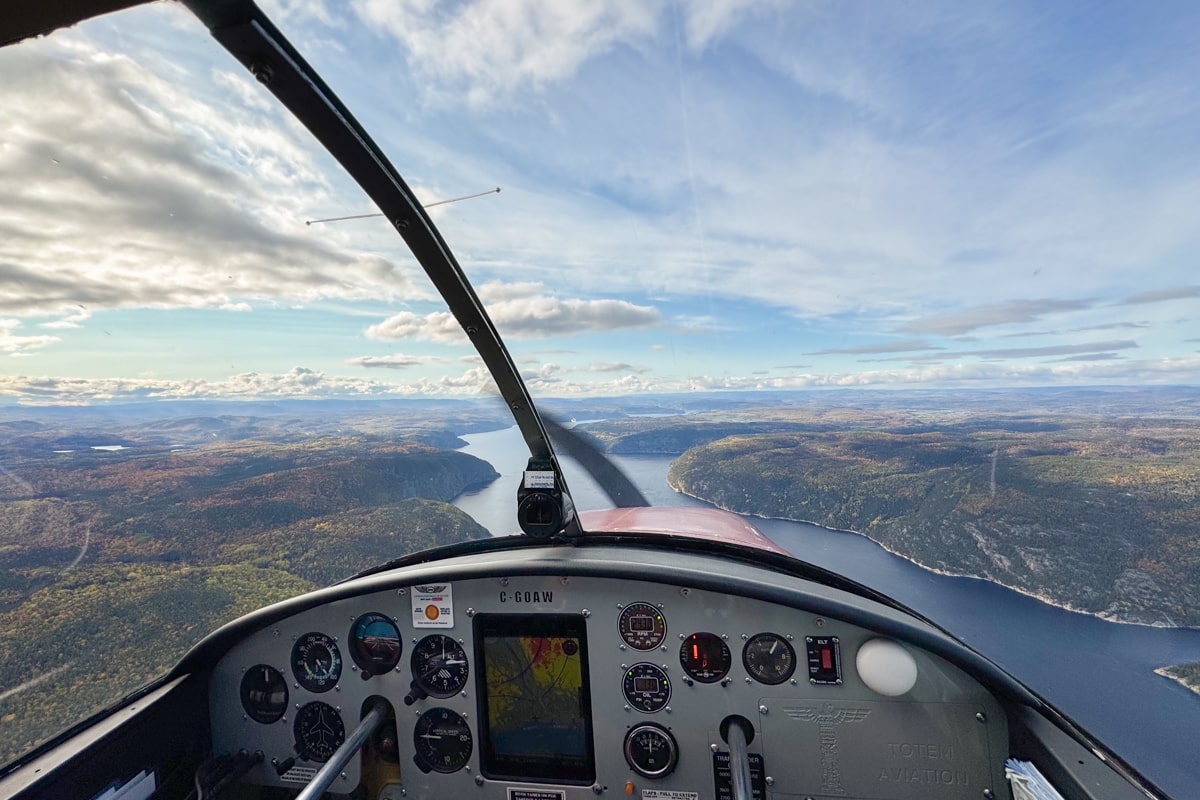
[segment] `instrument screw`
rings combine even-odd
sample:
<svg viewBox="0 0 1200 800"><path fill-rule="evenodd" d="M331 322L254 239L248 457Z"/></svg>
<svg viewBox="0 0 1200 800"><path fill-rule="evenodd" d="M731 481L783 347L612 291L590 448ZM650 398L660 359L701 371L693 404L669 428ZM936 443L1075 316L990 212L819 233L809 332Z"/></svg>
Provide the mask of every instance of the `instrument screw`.
<svg viewBox="0 0 1200 800"><path fill-rule="evenodd" d="M745 683L750 684L752 683L752 679L751 678L747 676L745 679Z"/></svg>
<svg viewBox="0 0 1200 800"><path fill-rule="evenodd" d="M686 597L690 594L690 589L686 587L682 587L679 591L681 596Z"/></svg>
<svg viewBox="0 0 1200 800"><path fill-rule="evenodd" d="M472 607L468 607L466 611L467 616L470 618L474 616L476 612L474 608Z"/></svg>
<svg viewBox="0 0 1200 800"><path fill-rule="evenodd" d="M406 595L407 591L406 589L402 588L398 590L397 594L402 597Z"/></svg>
<svg viewBox="0 0 1200 800"><path fill-rule="evenodd" d="M814 625L819 628L824 627L826 621L822 618L819 617L814 620Z"/></svg>
<svg viewBox="0 0 1200 800"><path fill-rule="evenodd" d="M475 775L474 781L477 786L483 786L484 782L484 778L480 775Z"/></svg>
<svg viewBox="0 0 1200 800"><path fill-rule="evenodd" d="M277 638L281 636L279 629L274 629L273 632L273 636Z"/></svg>
<svg viewBox="0 0 1200 800"><path fill-rule="evenodd" d="M774 780L773 776L766 776L765 779L765 783L769 786L773 786L775 781Z"/></svg>
<svg viewBox="0 0 1200 800"><path fill-rule="evenodd" d="M406 230L409 226L409 220L402 218L397 218L394 222L395 227L400 230Z"/></svg>
<svg viewBox="0 0 1200 800"><path fill-rule="evenodd" d="M628 669L628 665L626 664L621 664L620 666L621 670L625 670Z"/></svg>
<svg viewBox="0 0 1200 800"><path fill-rule="evenodd" d="M686 635L682 633L681 632L678 636L680 640L684 640L686 637Z"/></svg>
<svg viewBox="0 0 1200 800"><path fill-rule="evenodd" d="M468 772L467 773L471 772L471 769L469 765L463 767L464 772Z"/></svg>
<svg viewBox="0 0 1200 800"><path fill-rule="evenodd" d="M631 710L630 706L627 704L625 704L623 708L627 712Z"/></svg>
<svg viewBox="0 0 1200 800"><path fill-rule="evenodd" d="M994 797L994 792L990 789L984 788L983 793L984 797L990 800Z"/></svg>
<svg viewBox="0 0 1200 800"><path fill-rule="evenodd" d="M503 576L500 580L500 584L503 586L508 586L509 584L509 578Z"/></svg>
<svg viewBox="0 0 1200 800"><path fill-rule="evenodd" d="M340 777L343 781L347 779L347 775L345 772L341 772L343 773L340 773Z"/></svg>
<svg viewBox="0 0 1200 800"><path fill-rule="evenodd" d="M786 640L790 641L794 641L794 636L791 634L786 634L785 636Z"/></svg>
<svg viewBox="0 0 1200 800"><path fill-rule="evenodd" d="M615 604L617 609L620 610L624 608L623 604L619 602Z"/></svg>
<svg viewBox="0 0 1200 800"><path fill-rule="evenodd" d="M718 745L714 743L710 744L710 748L711 752L715 753L718 752Z"/></svg>
<svg viewBox="0 0 1200 800"><path fill-rule="evenodd" d="M591 787L593 794L599 795L603 793L603 788L599 784L595 784Z"/></svg>
<svg viewBox="0 0 1200 800"><path fill-rule="evenodd" d="M790 684L794 686L798 685L798 683L797 679L793 678L790 680Z"/></svg>
<svg viewBox="0 0 1200 800"><path fill-rule="evenodd" d="M768 713L768 708L764 705L760 705L758 710L760 714L765 715Z"/></svg>
<svg viewBox="0 0 1200 800"><path fill-rule="evenodd" d="M625 651L627 649L626 646L627 645L622 644L618 646L621 651Z"/></svg>
<svg viewBox="0 0 1200 800"><path fill-rule="evenodd" d="M742 640L746 640L749 638L747 633L743 633L739 636Z"/></svg>
<svg viewBox="0 0 1200 800"><path fill-rule="evenodd" d="M666 713L671 713L672 710L670 706L669 705L664 708L664 709Z"/></svg>
<svg viewBox="0 0 1200 800"><path fill-rule="evenodd" d="M560 584L566 586L569 582L569 578L566 576L564 576L560 578Z"/></svg>
<svg viewBox="0 0 1200 800"><path fill-rule="evenodd" d="M977 712L974 717L981 723L986 723L987 720L985 714L982 712Z"/></svg>
<svg viewBox="0 0 1200 800"><path fill-rule="evenodd" d="M585 619L590 617L592 615L591 614L590 610L585 608L586 609L582 609L581 614Z"/></svg>

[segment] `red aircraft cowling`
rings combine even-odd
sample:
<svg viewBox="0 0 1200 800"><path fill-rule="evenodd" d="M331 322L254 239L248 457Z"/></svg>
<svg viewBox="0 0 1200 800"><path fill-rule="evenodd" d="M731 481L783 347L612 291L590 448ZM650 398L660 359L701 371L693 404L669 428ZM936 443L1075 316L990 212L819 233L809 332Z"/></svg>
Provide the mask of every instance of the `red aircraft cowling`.
<svg viewBox="0 0 1200 800"><path fill-rule="evenodd" d="M605 510L580 512L580 522L585 531L613 533L650 533L729 542L778 554L790 556L788 552L775 544L744 518L729 512L709 508L634 507Z"/></svg>

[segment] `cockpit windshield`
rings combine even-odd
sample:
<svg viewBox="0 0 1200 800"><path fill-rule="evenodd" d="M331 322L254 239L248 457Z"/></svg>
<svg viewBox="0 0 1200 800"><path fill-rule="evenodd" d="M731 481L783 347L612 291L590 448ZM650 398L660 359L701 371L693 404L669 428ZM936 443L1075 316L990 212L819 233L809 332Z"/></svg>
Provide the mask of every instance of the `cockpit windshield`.
<svg viewBox="0 0 1200 800"><path fill-rule="evenodd" d="M401 174L461 266L540 411L606 455L655 506L716 506L749 516L778 546L908 604L1009 670L1175 795L1195 795L1200 776L1181 731L1200 732L1200 289L1195 277L1200 189L1197 9L1185 4L976 8L756 4L309 2L260 3ZM151 3L0 48L0 358L0 762L6 762L160 676L203 636L244 613L432 546L516 533L517 490L531 455L506 395L402 235L408 221L389 218L272 93L270 70L248 71L185 5ZM564 477L578 510L612 506L605 488L564 455Z"/></svg>

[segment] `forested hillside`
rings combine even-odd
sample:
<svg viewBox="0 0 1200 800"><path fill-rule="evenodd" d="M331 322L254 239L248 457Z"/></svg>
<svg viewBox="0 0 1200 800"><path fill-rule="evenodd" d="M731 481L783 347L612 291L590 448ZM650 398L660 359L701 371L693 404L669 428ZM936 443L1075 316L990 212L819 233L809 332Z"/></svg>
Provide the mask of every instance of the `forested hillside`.
<svg viewBox="0 0 1200 800"><path fill-rule="evenodd" d="M406 439L326 430L268 440L249 438L274 427L239 419L235 436L225 424L221 438L212 435L214 421L208 418L188 446L167 446L152 425L148 438L135 441L127 428L117 439L129 449L97 450L86 442L115 437L13 423L7 428L18 435L0 445L5 469L0 474L0 688L0 763L159 675L205 634L248 611L329 583L398 556L437 545L486 537L488 532L446 501L498 477L487 462ZM70 442L70 452L55 452L45 445ZM455 438L422 430L420 440ZM179 439L181 427L173 424L170 439Z"/></svg>
<svg viewBox="0 0 1200 800"><path fill-rule="evenodd" d="M674 463L668 479L675 488L738 512L809 521L828 527L861 532L895 552L933 569L987 578L1066 606L1118 620L1173 625L1200 625L1200 526L1194 514L1200 498L1200 425L1191 420L1011 419L974 414L885 430L848 426L805 433L739 435L690 449Z"/></svg>

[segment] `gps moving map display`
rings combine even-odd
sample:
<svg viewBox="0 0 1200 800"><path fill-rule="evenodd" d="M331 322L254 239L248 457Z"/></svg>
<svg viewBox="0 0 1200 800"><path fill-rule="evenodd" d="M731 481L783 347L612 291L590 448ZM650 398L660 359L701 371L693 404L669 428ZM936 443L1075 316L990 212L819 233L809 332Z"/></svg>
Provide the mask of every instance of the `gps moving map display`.
<svg viewBox="0 0 1200 800"><path fill-rule="evenodd" d="M479 660L477 684L484 710L480 720L481 768L488 778L534 779L558 782L591 783L595 778L585 620L579 615L478 615L474 621L475 651Z"/></svg>

